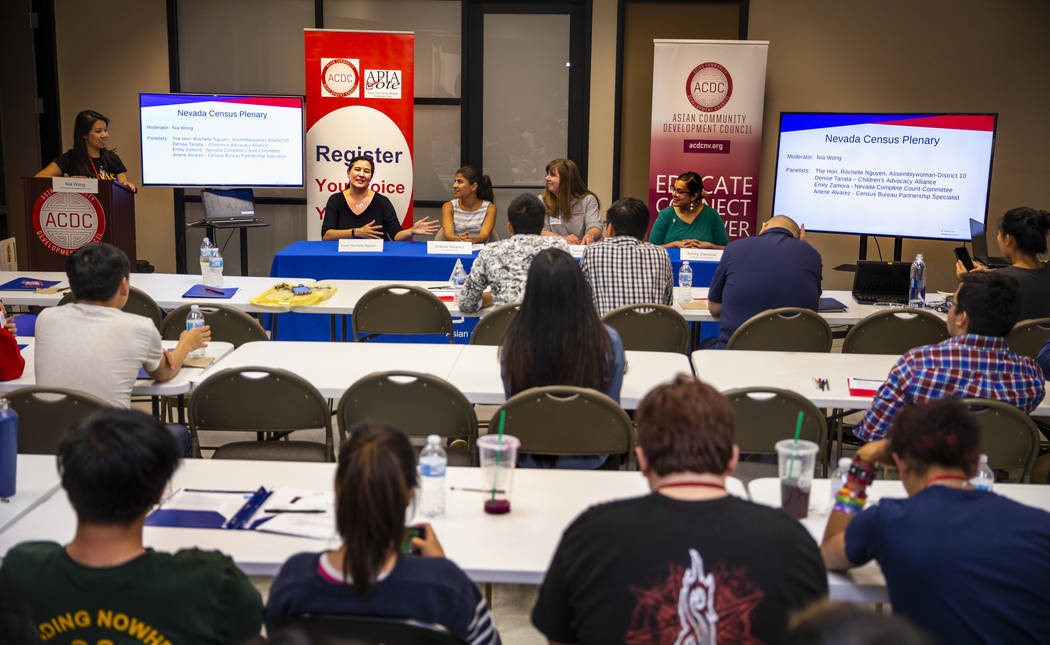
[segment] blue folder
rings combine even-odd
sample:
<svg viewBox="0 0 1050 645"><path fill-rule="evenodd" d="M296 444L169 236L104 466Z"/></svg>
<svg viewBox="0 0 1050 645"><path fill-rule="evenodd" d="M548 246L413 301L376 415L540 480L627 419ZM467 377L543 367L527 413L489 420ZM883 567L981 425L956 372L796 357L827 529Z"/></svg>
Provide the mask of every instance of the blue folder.
<svg viewBox="0 0 1050 645"><path fill-rule="evenodd" d="M226 288L212 287L201 284L199 284L192 287L181 296L184 298L203 298L226 299L232 298L234 294L238 291L237 287Z"/></svg>
<svg viewBox="0 0 1050 645"><path fill-rule="evenodd" d="M12 280L0 286L0 290L21 291L34 291L40 288L47 288L57 284L61 281L55 281L41 280L28 277L21 277Z"/></svg>

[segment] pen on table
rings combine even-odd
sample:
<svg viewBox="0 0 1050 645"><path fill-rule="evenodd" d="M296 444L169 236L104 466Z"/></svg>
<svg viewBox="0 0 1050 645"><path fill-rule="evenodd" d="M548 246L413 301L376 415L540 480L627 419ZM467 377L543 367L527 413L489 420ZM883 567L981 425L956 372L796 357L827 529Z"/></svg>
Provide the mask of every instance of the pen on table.
<svg viewBox="0 0 1050 645"><path fill-rule="evenodd" d="M263 513L274 514L296 513L299 514L315 514L324 513L327 511L320 509L264 509Z"/></svg>
<svg viewBox="0 0 1050 645"><path fill-rule="evenodd" d="M499 494L503 494L507 491L501 489L497 489L493 492L493 489L476 488L468 487L459 487L451 486L450 489L453 490L468 492L474 492L490 494L494 492Z"/></svg>
<svg viewBox="0 0 1050 645"><path fill-rule="evenodd" d="M224 290L216 288L210 287L205 287L204 290L211 293L219 294L223 295L225 294Z"/></svg>

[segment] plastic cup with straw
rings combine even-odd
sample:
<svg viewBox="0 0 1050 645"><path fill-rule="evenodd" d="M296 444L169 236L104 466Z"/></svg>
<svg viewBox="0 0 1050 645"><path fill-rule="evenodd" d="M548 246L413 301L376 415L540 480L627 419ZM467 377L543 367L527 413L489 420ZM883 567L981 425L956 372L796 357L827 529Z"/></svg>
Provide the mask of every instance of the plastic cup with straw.
<svg viewBox="0 0 1050 645"><path fill-rule="evenodd" d="M500 416L498 434L498 442L501 446L496 455L495 472L493 478L493 486L490 499L485 501L483 508L486 513L493 514L507 514L510 510L510 500L505 498L501 499L496 499L496 485L498 481L498 474L502 457L503 450L502 446L503 440L506 410L502 410Z"/></svg>
<svg viewBox="0 0 1050 645"><path fill-rule="evenodd" d="M809 454L809 449L817 446L808 442L800 442L800 436L803 420L803 412L799 411L797 419L794 439L777 442L776 447L780 459L781 469L781 499L782 507L789 511L795 518L804 519L808 514L809 488L803 489L802 482L804 475L805 456ZM801 460L796 474L795 463L797 459ZM787 457L787 464L782 461L786 453L790 453ZM783 472L786 464L786 476Z"/></svg>

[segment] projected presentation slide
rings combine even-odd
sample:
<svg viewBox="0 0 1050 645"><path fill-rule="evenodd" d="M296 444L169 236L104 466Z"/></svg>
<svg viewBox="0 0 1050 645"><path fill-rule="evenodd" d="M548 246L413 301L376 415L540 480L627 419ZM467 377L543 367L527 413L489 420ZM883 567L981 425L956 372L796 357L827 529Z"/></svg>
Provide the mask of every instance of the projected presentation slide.
<svg viewBox="0 0 1050 645"><path fill-rule="evenodd" d="M140 111L143 185L254 186L303 186L303 128L302 99L298 97L255 97L199 95L157 95L141 94Z"/></svg>
<svg viewBox="0 0 1050 645"><path fill-rule="evenodd" d="M782 114L773 214L789 216L813 231L963 240L970 239L970 220L985 221L995 122L995 115L899 115Z"/></svg>

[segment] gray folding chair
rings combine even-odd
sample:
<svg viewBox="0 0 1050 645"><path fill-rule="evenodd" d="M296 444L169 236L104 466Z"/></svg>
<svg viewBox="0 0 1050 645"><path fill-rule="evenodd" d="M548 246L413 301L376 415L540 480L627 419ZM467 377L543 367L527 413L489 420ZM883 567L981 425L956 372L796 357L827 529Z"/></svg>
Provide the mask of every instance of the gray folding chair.
<svg viewBox="0 0 1050 645"><path fill-rule="evenodd" d="M449 344L454 342L452 320L448 307L436 296L427 290L419 287L392 283L374 288L365 293L355 305L351 320L354 341L368 340L364 336L387 334L413 335L436 334L448 334Z"/></svg>
<svg viewBox="0 0 1050 645"><path fill-rule="evenodd" d="M688 350L690 338L690 330L688 322L673 308L665 305L650 303L624 305L602 316L602 322L617 330L620 335L626 350L658 351L684 353Z"/></svg>
<svg viewBox="0 0 1050 645"><path fill-rule="evenodd" d="M982 451L988 455L989 467L996 471L1006 471L1009 482L1020 482L1027 481L1038 452L1040 433L1031 418L1024 412L1012 405L1001 401L986 399L963 399L964 403L969 406L977 421L981 435Z"/></svg>
<svg viewBox="0 0 1050 645"><path fill-rule="evenodd" d="M230 458L317 461L334 461L333 435L329 403L316 388L299 376L282 369L262 367L244 367L220 371L208 377L194 389L188 404L191 435L194 455L200 456L199 431L243 431L280 436L296 430L324 428L325 443L271 439L265 441L228 443L217 448L212 458Z"/></svg>
<svg viewBox="0 0 1050 645"><path fill-rule="evenodd" d="M899 355L915 347L939 343L949 337L945 321L929 311L911 308L885 310L867 316L850 329L843 342L841 353L879 354L890 354Z"/></svg>
<svg viewBox="0 0 1050 645"><path fill-rule="evenodd" d="M41 386L27 386L3 395L7 399L10 406L18 415L18 453L29 454L57 454L59 446L72 426L94 412L110 407L106 402L88 393L65 388Z"/></svg>
<svg viewBox="0 0 1050 645"><path fill-rule="evenodd" d="M806 398L792 391L769 387L734 388L724 393L733 411L736 429L736 442L741 454L776 455L775 442L784 439L794 439L799 411L803 413L803 421L798 438L812 441L821 447L818 475L823 476L827 473L829 454L827 423L823 412Z"/></svg>
<svg viewBox="0 0 1050 645"><path fill-rule="evenodd" d="M1014 352L1034 359L1042 348L1050 338L1050 318L1039 318L1026 320L1018 322L1006 337L1006 341L1010 349Z"/></svg>
<svg viewBox="0 0 1050 645"><path fill-rule="evenodd" d="M130 287L128 300L122 310L126 312L144 316L151 319L160 331L164 315L162 310L152 298L144 292L134 287ZM58 306L76 302L76 298L70 290L59 301Z"/></svg>
<svg viewBox="0 0 1050 645"><path fill-rule="evenodd" d="M470 337L470 344L479 345L501 345L503 335L517 314L520 307L520 302L514 302L495 307L481 318L477 323Z"/></svg>
<svg viewBox="0 0 1050 645"><path fill-rule="evenodd" d="M591 389L569 386L547 386L528 389L513 396L502 405L492 419L497 419L505 412L504 432L518 437L521 442L520 453L539 455L595 455L600 454L619 455L623 460L628 460L634 443L634 429L631 420L621 407L605 394Z"/></svg>
<svg viewBox="0 0 1050 645"><path fill-rule="evenodd" d="M349 387L340 400L336 413L341 442L347 440L353 428L363 424L376 424L392 427L411 437L424 437L434 434L451 439L463 439L466 443L466 450L462 455L450 450L449 459L453 465L474 465L474 445L478 432L478 422L472 406L463 394L451 384L436 376L411 371L388 371L369 374Z"/></svg>
<svg viewBox="0 0 1050 645"><path fill-rule="evenodd" d="M218 342L230 342L236 348L245 343L270 340L267 332L255 318L237 309L221 304L200 306L206 324L210 326L212 340ZM162 338L169 340L178 340L180 335L185 329L185 321L193 305L183 305L168 313L161 327Z"/></svg>
<svg viewBox="0 0 1050 645"><path fill-rule="evenodd" d="M336 644L358 645L362 643L378 645L389 643L395 643L399 645L467 645L464 641L445 627L434 623L426 623L410 618L357 616L345 614L304 614L295 618L294 627L309 636L301 642L312 642Z"/></svg>
<svg viewBox="0 0 1050 645"><path fill-rule="evenodd" d="M765 311L757 314L743 323L730 337L726 348L730 350L755 350L809 352L829 352L832 344L832 331L826 321L817 313L808 309L793 307L785 307Z"/></svg>

